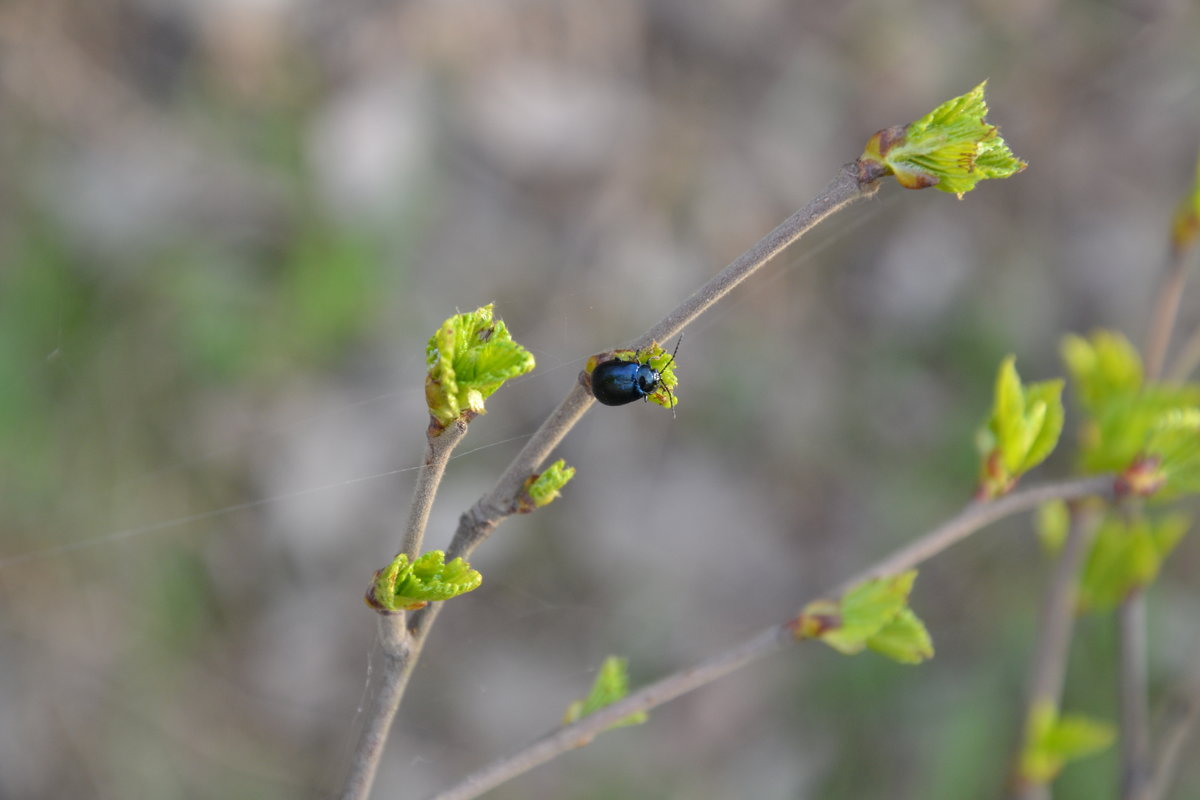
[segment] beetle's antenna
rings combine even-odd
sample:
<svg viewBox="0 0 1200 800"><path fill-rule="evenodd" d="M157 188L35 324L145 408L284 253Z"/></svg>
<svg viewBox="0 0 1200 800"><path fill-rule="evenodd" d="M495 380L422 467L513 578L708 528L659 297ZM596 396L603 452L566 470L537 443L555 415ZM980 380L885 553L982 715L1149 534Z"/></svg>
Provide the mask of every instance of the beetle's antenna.
<svg viewBox="0 0 1200 800"><path fill-rule="evenodd" d="M663 368L664 370L668 367L674 362L676 353L677 353L683 337L683 333L681 332L678 340L676 346L673 351L670 358Z"/></svg>
<svg viewBox="0 0 1200 800"><path fill-rule="evenodd" d="M683 338L683 332L681 332L679 338L668 362L664 365L663 370L666 369L674 363L675 357ZM669 387L664 383L663 387L666 391L671 402L671 408L674 420L678 418L675 410L675 401Z"/></svg>

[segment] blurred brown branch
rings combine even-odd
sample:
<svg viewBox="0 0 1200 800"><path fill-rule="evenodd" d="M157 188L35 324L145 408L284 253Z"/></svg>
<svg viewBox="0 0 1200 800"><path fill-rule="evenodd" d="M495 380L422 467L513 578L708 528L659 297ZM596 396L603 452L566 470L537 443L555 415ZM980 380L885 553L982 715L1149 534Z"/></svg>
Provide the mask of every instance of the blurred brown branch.
<svg viewBox="0 0 1200 800"><path fill-rule="evenodd" d="M647 711L714 681L797 642L788 621L769 627L722 653L698 664L667 676L570 725L559 728L512 755L500 759L472 774L454 787L436 795L432 800L469 800L566 752L584 745L615 723L634 713ZM1056 499L1067 500L1112 494L1112 476L1100 476L1086 479L1044 485L1016 492L994 501L971 503L951 519L841 584L826 596L836 596L865 580L910 569L992 523L1009 515L1033 509L1045 502Z"/></svg>
<svg viewBox="0 0 1200 800"><path fill-rule="evenodd" d="M874 195L878 188L877 181L861 183L854 163L846 164L815 198L793 214L690 296L637 341L635 348L671 337L719 301L734 288L824 219L855 201ZM526 478L537 470L595 401L588 390L577 381L557 409L551 414L500 477L492 490L463 515L447 553L447 558L468 557L502 521L517 511L517 499ZM435 603L414 614L405 637L399 627L402 616L383 621L394 629L386 638L396 645L384 661L382 683L388 691L375 693L366 712L367 722L361 733L341 795L344 800L361 800L369 795L389 728L400 705L405 687L442 603Z"/></svg>

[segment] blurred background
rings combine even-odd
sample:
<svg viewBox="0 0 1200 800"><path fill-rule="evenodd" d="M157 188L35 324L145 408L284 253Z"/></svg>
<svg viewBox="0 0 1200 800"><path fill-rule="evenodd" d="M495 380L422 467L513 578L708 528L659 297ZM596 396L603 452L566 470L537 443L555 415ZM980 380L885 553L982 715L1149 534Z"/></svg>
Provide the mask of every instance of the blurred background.
<svg viewBox="0 0 1200 800"><path fill-rule="evenodd" d="M679 351L679 418L651 405L593 409L560 449L579 474L551 508L506 522L474 558L485 585L446 610L416 673L377 783L377 797L422 797L553 727L608 653L626 655L638 683L725 649L958 510L974 488L973 432L987 411L996 364L1011 351L1028 380L1061 374L1056 345L1063 332L1115 326L1140 343L1165 255L1169 212L1191 181L1200 138L1200 8L1187 0L1030 0L794 2L783 0L534 0L317 3L313 0L6 0L0 4L0 797L315 798L338 787L356 731L376 622L361 600L372 571L395 553L424 439L423 347L443 318L492 301L539 368L495 395L449 467L426 543L435 549L572 384L587 355L627 343L819 190L877 129L910 121L989 77L990 118L1030 168L1012 180L986 183L965 199L890 186L821 226L690 329ZM939 656L919 669L805 646L749 668L495 791L494 798L997 798L1014 745L1038 604L1049 571L1023 518L978 535L925 567L912 603L930 626ZM1154 698L1189 668L1198 643L1200 544L1190 537L1150 596ZM1113 720L1113 641L1109 619L1083 618L1072 658L1067 709ZM1067 768L1056 798L1114 797L1112 753ZM1191 758L1172 797L1200 797L1200 770ZM1179 330L1200 326L1200 299L1185 295ZM1069 447L1030 481L1069 474Z"/></svg>

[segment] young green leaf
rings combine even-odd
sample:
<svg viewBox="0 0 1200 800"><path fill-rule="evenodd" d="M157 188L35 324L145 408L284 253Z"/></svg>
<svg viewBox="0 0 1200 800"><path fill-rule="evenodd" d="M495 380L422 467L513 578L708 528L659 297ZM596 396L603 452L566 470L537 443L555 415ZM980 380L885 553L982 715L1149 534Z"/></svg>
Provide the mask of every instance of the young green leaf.
<svg viewBox="0 0 1200 800"><path fill-rule="evenodd" d="M609 655L602 664L586 698L572 702L568 707L563 719L563 725L571 724L625 697L628 691L627 659ZM647 712L640 711L623 718L612 725L606 730L644 723L648 718Z"/></svg>
<svg viewBox="0 0 1200 800"><path fill-rule="evenodd" d="M1163 490L1173 493L1200 493L1200 408L1189 407L1172 409L1162 414L1149 436L1144 450L1143 460L1156 466L1156 477Z"/></svg>
<svg viewBox="0 0 1200 800"><path fill-rule="evenodd" d="M851 589L839 601L819 600L808 603L791 625L793 633L798 639L819 639L840 652L851 655L869 648L902 663L918 663L932 656L933 650L927 629L906 604L917 574L914 569L900 574L866 581Z"/></svg>
<svg viewBox="0 0 1200 800"><path fill-rule="evenodd" d="M1078 601L1080 608L1101 611L1111 610L1132 592L1144 588L1155 580L1165 559L1190 527L1190 518L1175 514L1156 518L1140 517L1130 522L1115 516L1108 516L1098 529L1086 562L1080 584Z"/></svg>
<svg viewBox="0 0 1200 800"><path fill-rule="evenodd" d="M1143 367L1136 349L1122 333L1098 329L1087 339L1074 334L1065 335L1060 346L1060 352L1075 385L1082 407L1093 414L1117 398L1132 398L1142 389Z"/></svg>
<svg viewBox="0 0 1200 800"><path fill-rule="evenodd" d="M1134 463L1147 460L1149 446L1166 446L1171 438L1172 418L1200 405L1200 387L1194 384L1171 385L1152 384L1133 395L1115 394L1100 404L1084 422L1080 437L1080 458L1082 470L1089 473L1122 472L1133 466L1140 468L1148 465Z"/></svg>
<svg viewBox="0 0 1200 800"><path fill-rule="evenodd" d="M1060 715L1052 703L1042 703L1034 706L1026 723L1025 745L1019 763L1019 777L1026 785L1044 785L1054 780L1067 762L1086 757L1110 747L1115 738L1115 728L1110 724L1078 715Z"/></svg>
<svg viewBox="0 0 1200 800"><path fill-rule="evenodd" d="M1041 463L1055 448L1062 430L1064 414L1061 398L1063 381L1059 380L1023 385L1015 368L1015 357L1009 356L1002 363L997 376L992 413L985 427L976 436L981 458L979 497L994 498L1007 493L1024 473Z"/></svg>
<svg viewBox="0 0 1200 800"><path fill-rule="evenodd" d="M910 608L905 607L895 617L876 633L866 640L867 647L884 656L900 663L911 664L921 663L935 655L931 638L925 625Z"/></svg>
<svg viewBox="0 0 1200 800"><path fill-rule="evenodd" d="M1062 342L1062 355L1075 384L1080 405L1087 414L1079 435L1081 468L1088 473L1116 472L1122 475L1119 487L1133 494L1149 495L1166 486L1168 473L1160 469L1164 456L1171 460L1175 491L1197 491L1200 487L1200 455L1192 444L1195 440L1196 407L1200 405L1200 386L1193 384L1144 384L1141 361L1132 345L1121 334L1098 330L1087 339L1069 334Z"/></svg>
<svg viewBox="0 0 1200 800"><path fill-rule="evenodd" d="M1008 177L1025 169L1027 163L1015 157L1000 135L998 128L983 121L988 111L984 97L985 81L968 93L946 102L925 116L906 126L895 126L877 132L869 141L858 163L860 178L869 180L892 174L903 187L913 189L932 187L961 197L982 180Z"/></svg>
<svg viewBox="0 0 1200 800"><path fill-rule="evenodd" d="M470 313L458 314L446 320L427 344L426 400L431 414L443 429L460 418L468 420L475 415L485 413L484 401L506 381L529 372L536 366L534 357L512 339L504 323L494 318L493 305L489 304Z"/></svg>
<svg viewBox="0 0 1200 800"><path fill-rule="evenodd" d="M1035 529L1043 548L1048 555L1056 555L1062 548L1068 534L1070 523L1070 511L1066 503L1060 500L1053 500L1040 505L1035 514Z"/></svg>
<svg viewBox="0 0 1200 800"><path fill-rule="evenodd" d="M543 472L533 475L526 479L524 490L518 500L518 513L529 513L536 509L547 505L560 495L561 488L574 477L575 467L566 467L564 459L559 459L547 467Z"/></svg>
<svg viewBox="0 0 1200 800"><path fill-rule="evenodd" d="M1079 435L1081 468L1088 473L1118 472L1118 489L1132 494L1151 495L1165 488L1178 492L1200 492L1200 446L1197 435L1200 429L1200 387L1195 384L1144 384L1141 360L1133 346L1122 334L1099 330L1086 339L1071 334L1063 339L1061 353L1075 384L1080 405L1087 414Z"/></svg>
<svg viewBox="0 0 1200 800"><path fill-rule="evenodd" d="M1200 236L1200 157L1197 161L1195 179L1188 194L1180 202L1172 219L1171 244L1176 253L1183 253L1194 247L1197 240Z"/></svg>
<svg viewBox="0 0 1200 800"><path fill-rule="evenodd" d="M446 600L478 588L483 577L461 558L456 558L447 564L443 551L429 551L410 563L406 554L398 554L388 566L377 571L366 596L366 603L381 613L390 613L421 608L430 602Z"/></svg>

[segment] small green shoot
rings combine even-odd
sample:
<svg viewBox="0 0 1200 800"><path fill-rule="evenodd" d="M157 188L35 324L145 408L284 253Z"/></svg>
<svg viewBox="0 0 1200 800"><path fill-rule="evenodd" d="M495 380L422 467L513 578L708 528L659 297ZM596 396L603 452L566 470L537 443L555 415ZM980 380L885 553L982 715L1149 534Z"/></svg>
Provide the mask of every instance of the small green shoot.
<svg viewBox="0 0 1200 800"><path fill-rule="evenodd" d="M1197 161L1195 178L1189 193L1182 199L1177 207L1172 220L1171 243L1174 252L1182 254L1192 249L1200 237L1200 157Z"/></svg>
<svg viewBox="0 0 1200 800"><path fill-rule="evenodd" d="M933 647L927 628L908 606L908 598L917 574L915 569L895 575L866 581L851 589L838 601L818 600L808 604L790 625L796 639L818 639L842 653L852 655L869 648L899 663L917 664L933 656Z"/></svg>
<svg viewBox="0 0 1200 800"><path fill-rule="evenodd" d="M1053 500L1040 505L1035 513L1035 529L1044 551L1051 556L1057 555L1061 550L1066 540L1070 524L1070 511L1066 503L1061 500Z"/></svg>
<svg viewBox="0 0 1200 800"><path fill-rule="evenodd" d="M1061 396L1064 382L1060 379L1023 385L1015 368L1015 357L1009 356L1002 362L996 379L993 408L987 424L977 433L977 445L981 458L980 482L977 494L980 498L993 499L1008 493L1024 473L1041 463L1055 448L1063 428L1064 412Z"/></svg>
<svg viewBox="0 0 1200 800"><path fill-rule="evenodd" d="M917 664L933 656L933 648L931 638L924 624L909 607L902 609L890 622L866 640L867 647L876 652L896 662L907 664Z"/></svg>
<svg viewBox="0 0 1200 800"><path fill-rule="evenodd" d="M1181 479L1192 459L1187 448L1189 417L1200 402L1200 392L1195 384L1174 385L1154 384L1132 397L1115 397L1084 422L1080 438L1081 465L1086 472L1144 472L1155 464L1147 463L1147 457L1170 454ZM1139 487L1162 488L1148 483L1143 477L1139 484L1128 487L1136 494L1150 494Z"/></svg>
<svg viewBox="0 0 1200 800"><path fill-rule="evenodd" d="M1080 404L1087 415L1082 424L1079 439L1082 469L1089 473L1118 472L1118 489L1125 493L1146 496L1165 488L1180 492L1200 491L1200 409L1200 387L1195 384L1144 384L1141 361L1132 345L1120 334L1102 330L1094 332L1088 339L1073 335L1063 338L1062 355L1073 380Z"/></svg>
<svg viewBox="0 0 1200 800"><path fill-rule="evenodd" d="M1200 407L1173 408L1163 413L1149 435L1140 461L1154 465L1154 490L1160 488L1172 494L1188 494L1200 492Z"/></svg>
<svg viewBox="0 0 1200 800"><path fill-rule="evenodd" d="M1054 780L1067 762L1081 759L1099 752L1111 746L1116 736L1115 728L1110 724L1078 715L1060 715L1052 703L1039 703L1034 706L1027 721L1025 744L1019 763L1019 778L1024 785L1045 785Z"/></svg>
<svg viewBox="0 0 1200 800"><path fill-rule="evenodd" d="M443 551L429 551L410 563L407 554L398 554L388 566L376 572L371 586L366 595L367 604L382 614L422 608L430 602L441 601L472 591L481 585L482 576L460 557L446 564Z"/></svg>
<svg viewBox="0 0 1200 800"><path fill-rule="evenodd" d="M913 189L932 187L961 197L981 180L1007 178L1025 169L1027 164L1016 157L1001 137L998 128L984 121L988 110L984 96L986 80L967 93L944 103L925 116L906 126L895 126L879 131L869 140L859 163L860 179L874 179L892 174L903 187Z"/></svg>
<svg viewBox="0 0 1200 800"><path fill-rule="evenodd" d="M446 320L429 341L427 348L428 371L425 386L428 407L439 428L444 429L457 420L469 421L473 416L485 413L484 401L507 380L530 372L535 366L534 356L514 341L503 321L494 319L493 305L489 304L470 313L458 314Z"/></svg>
<svg viewBox="0 0 1200 800"><path fill-rule="evenodd" d="M603 662L586 698L572 702L568 707L563 718L563 725L569 725L625 697L628 692L627 660L616 656L609 656ZM644 723L648 718L646 711L639 711L621 719L609 726L606 730Z"/></svg>
<svg viewBox="0 0 1200 800"><path fill-rule="evenodd" d="M1071 333L1064 337L1060 346L1060 352L1074 383L1081 407L1093 414L1115 398L1134 397L1142 387L1143 369L1141 359L1136 349L1122 333L1100 329L1095 331L1087 339Z"/></svg>
<svg viewBox="0 0 1200 800"><path fill-rule="evenodd" d="M536 509L547 505L560 496L560 490L575 476L575 467L566 467L564 459L559 459L542 471L526 479L523 492L518 498L517 512L522 513L529 513Z"/></svg>
<svg viewBox="0 0 1200 800"><path fill-rule="evenodd" d="M1141 590L1155 580L1165 559L1190 527L1190 519L1183 515L1173 514L1157 518L1141 517L1128 521L1116 516L1108 516L1098 529L1085 566L1080 584L1078 602L1082 610L1110 611L1132 593Z"/></svg>

